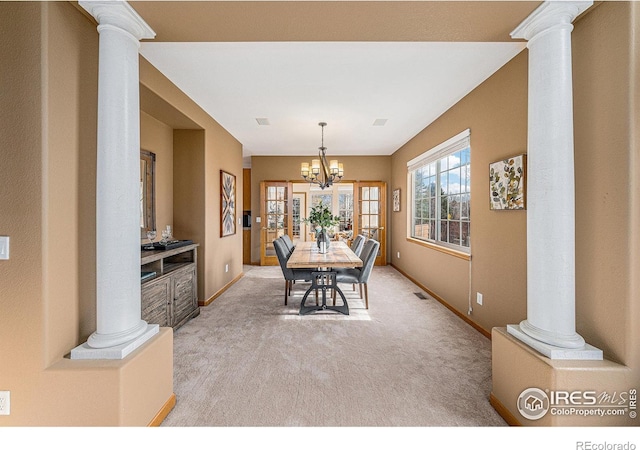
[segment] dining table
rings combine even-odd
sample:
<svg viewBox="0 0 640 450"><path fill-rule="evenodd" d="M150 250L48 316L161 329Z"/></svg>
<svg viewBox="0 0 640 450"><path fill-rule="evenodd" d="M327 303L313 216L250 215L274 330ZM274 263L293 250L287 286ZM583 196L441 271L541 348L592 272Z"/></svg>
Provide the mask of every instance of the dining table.
<svg viewBox="0 0 640 450"><path fill-rule="evenodd" d="M310 286L305 293L301 301L299 315L305 315L316 311L333 310L349 316L349 308L346 298L337 283L334 268L355 268L362 267L363 262L350 248L344 241L331 241L325 252L321 254L320 249L315 241L306 241L297 243L287 262L287 267L294 269L312 269L312 277ZM327 305L327 292L331 289L342 298L343 305ZM320 291L322 294L322 302L315 305L307 306L306 301L310 293Z"/></svg>

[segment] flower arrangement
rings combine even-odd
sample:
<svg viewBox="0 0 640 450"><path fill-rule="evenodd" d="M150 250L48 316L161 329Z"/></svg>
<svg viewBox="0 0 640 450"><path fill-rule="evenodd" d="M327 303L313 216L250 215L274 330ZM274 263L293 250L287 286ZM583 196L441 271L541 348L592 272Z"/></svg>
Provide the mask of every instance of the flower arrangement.
<svg viewBox="0 0 640 450"><path fill-rule="evenodd" d="M327 229L336 225L339 224L339 217L332 214L328 206L324 205L322 202L317 205L312 207L310 212L309 217L301 219L304 222L311 225L316 228L316 237L318 248L324 253L331 243L327 231ZM323 246L320 244L322 243L326 244Z"/></svg>
<svg viewBox="0 0 640 450"><path fill-rule="evenodd" d="M323 204L322 202L317 205L312 207L310 211L309 217L300 219L305 223L309 224L316 228L324 230L338 224L340 220L338 216L334 216L328 206Z"/></svg>

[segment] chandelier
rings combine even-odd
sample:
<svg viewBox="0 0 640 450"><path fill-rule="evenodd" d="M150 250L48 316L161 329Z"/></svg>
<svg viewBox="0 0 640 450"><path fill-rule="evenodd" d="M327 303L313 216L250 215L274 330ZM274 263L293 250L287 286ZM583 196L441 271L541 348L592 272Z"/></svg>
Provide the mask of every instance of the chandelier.
<svg viewBox="0 0 640 450"><path fill-rule="evenodd" d="M326 149L324 146L324 128L327 124L324 122L320 122L319 125L322 129L322 143L318 153L319 159L313 159L311 163L301 163L301 175L304 180L311 183L317 184L322 190L341 180L343 176L343 164L338 162L338 160L332 160L328 163L325 155Z"/></svg>

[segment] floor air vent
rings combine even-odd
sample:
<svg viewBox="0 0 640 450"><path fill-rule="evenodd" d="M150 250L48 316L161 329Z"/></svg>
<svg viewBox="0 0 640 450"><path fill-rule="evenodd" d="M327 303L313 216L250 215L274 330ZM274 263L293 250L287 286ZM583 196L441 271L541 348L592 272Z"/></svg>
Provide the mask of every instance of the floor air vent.
<svg viewBox="0 0 640 450"><path fill-rule="evenodd" d="M427 299L427 297L421 292L417 292L415 293L414 293L418 298L423 299Z"/></svg>

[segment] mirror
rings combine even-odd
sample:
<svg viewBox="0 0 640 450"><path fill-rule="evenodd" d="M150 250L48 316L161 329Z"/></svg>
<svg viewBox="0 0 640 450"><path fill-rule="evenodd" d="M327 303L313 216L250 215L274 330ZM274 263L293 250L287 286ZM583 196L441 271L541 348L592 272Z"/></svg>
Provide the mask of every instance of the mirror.
<svg viewBox="0 0 640 450"><path fill-rule="evenodd" d="M140 156L140 214L141 238L146 240L146 232L150 230L156 230L155 203L155 162L156 158L155 153L141 149Z"/></svg>

